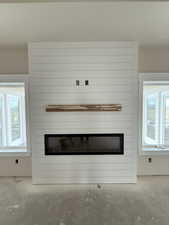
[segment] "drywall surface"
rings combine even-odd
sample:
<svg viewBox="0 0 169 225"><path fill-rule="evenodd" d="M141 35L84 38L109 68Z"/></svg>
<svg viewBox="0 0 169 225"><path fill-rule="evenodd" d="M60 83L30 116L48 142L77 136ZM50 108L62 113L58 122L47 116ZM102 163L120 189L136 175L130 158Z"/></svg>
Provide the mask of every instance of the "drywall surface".
<svg viewBox="0 0 169 225"><path fill-rule="evenodd" d="M139 49L139 72L157 72L162 73L169 72L169 44L167 48L165 47L167 46L161 47L143 47Z"/></svg>
<svg viewBox="0 0 169 225"><path fill-rule="evenodd" d="M0 74L21 74L28 73L28 58L27 49L21 48L0 48Z"/></svg>
<svg viewBox="0 0 169 225"><path fill-rule="evenodd" d="M31 157L0 157L0 176L31 176L32 172L31 171ZM16 163L16 160L18 160L18 163Z"/></svg>
<svg viewBox="0 0 169 225"><path fill-rule="evenodd" d="M0 47L0 74L21 74L28 73L28 58L27 49L17 48L5 48L1 49ZM0 176L31 176L31 157L8 157L0 156ZM16 159L18 159L18 164L16 163Z"/></svg>
<svg viewBox="0 0 169 225"><path fill-rule="evenodd" d="M139 72L169 72L169 48L163 47L141 47L139 50ZM18 48L11 48L5 49L0 49L0 74L9 74L24 73L28 73L28 56L26 47L22 49ZM0 176L31 176L31 157L0 157ZM148 163L148 156L138 156L138 174L141 175L163 175L169 174L169 156L151 156L152 160L152 163ZM15 159L21 159L22 165L15 164Z"/></svg>
<svg viewBox="0 0 169 225"><path fill-rule="evenodd" d="M164 47L143 47L139 49L139 72L169 72L169 45L168 48ZM138 161L138 174L141 175L168 175L169 173L169 156L144 156L139 156ZM147 162L149 157L153 158L151 163Z"/></svg>

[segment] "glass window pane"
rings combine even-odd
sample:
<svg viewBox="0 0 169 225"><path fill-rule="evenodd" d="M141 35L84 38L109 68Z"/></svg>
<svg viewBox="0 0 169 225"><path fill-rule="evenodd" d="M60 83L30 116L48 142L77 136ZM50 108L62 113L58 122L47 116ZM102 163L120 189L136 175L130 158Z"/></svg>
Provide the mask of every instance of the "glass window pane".
<svg viewBox="0 0 169 225"><path fill-rule="evenodd" d="M164 100L165 98L164 102L165 106L164 119L164 124L165 122L164 127L164 145L165 145L169 146L169 92L167 95L166 93Z"/></svg>
<svg viewBox="0 0 169 225"><path fill-rule="evenodd" d="M156 112L157 99L156 95L151 95L147 97L147 103L146 101L147 107L147 137L148 137L155 140L156 136L156 129L157 125Z"/></svg>
<svg viewBox="0 0 169 225"><path fill-rule="evenodd" d="M8 101L9 106L10 110L10 118L11 122L10 120L11 128L11 140L12 142L20 138L21 138L21 121L20 116L21 118L20 111L20 101L18 96L9 96Z"/></svg>

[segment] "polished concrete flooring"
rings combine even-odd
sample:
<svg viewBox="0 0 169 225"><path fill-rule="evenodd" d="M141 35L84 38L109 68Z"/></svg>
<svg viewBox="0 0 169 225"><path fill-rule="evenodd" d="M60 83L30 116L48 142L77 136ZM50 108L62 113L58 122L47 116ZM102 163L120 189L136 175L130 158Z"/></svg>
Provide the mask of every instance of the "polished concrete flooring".
<svg viewBox="0 0 169 225"><path fill-rule="evenodd" d="M169 176L148 176L146 177L140 177L137 184L113 184L83 185L31 185L31 178L0 178L0 225L169 225Z"/></svg>

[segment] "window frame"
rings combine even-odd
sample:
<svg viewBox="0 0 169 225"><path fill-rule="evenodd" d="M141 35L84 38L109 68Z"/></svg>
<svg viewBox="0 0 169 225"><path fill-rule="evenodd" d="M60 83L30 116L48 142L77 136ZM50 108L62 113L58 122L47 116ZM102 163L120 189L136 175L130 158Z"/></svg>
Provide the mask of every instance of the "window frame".
<svg viewBox="0 0 169 225"><path fill-rule="evenodd" d="M2 149L0 149L0 156L29 156L31 155L30 140L30 122L29 103L29 75L27 74L22 74L18 75L12 74L5 74L7 75L0 74L0 83L17 83L21 82L24 83L25 91L25 112L26 130L26 140L27 144L26 149L22 147L21 148L16 146L17 147L10 147L12 148L7 147Z"/></svg>
<svg viewBox="0 0 169 225"><path fill-rule="evenodd" d="M166 107L164 107L165 105L164 101L165 103L166 100L166 96L169 97L169 93L167 96L165 92L164 91L163 95L163 99L162 106L164 111L163 112L162 119L164 123L165 123L165 117L166 113L165 115L166 111ZM165 134L165 126L161 128L163 134L163 138ZM165 125L166 125L167 124L165 124ZM163 141L164 141L164 140L163 139Z"/></svg>
<svg viewBox="0 0 169 225"><path fill-rule="evenodd" d="M169 155L169 150L151 150L147 151L144 150L142 142L143 142L143 112L143 85L145 81L161 83L159 82L168 82L169 85L169 73L140 73L139 76L139 120L138 124L139 130L139 137L138 144L139 154L142 155Z"/></svg>

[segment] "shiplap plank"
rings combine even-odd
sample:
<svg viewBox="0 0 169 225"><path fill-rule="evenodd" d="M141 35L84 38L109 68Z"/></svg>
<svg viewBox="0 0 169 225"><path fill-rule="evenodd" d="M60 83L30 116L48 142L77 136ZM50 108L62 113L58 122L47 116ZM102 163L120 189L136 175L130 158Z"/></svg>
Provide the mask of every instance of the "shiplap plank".
<svg viewBox="0 0 169 225"><path fill-rule="evenodd" d="M84 184L88 183L92 184L105 183L109 184L113 183L117 183L121 184L126 183L136 183L137 181L137 177L132 175L130 176L126 176L116 177L110 176L112 177L103 177L103 176L95 178L96 177L79 177L81 178L73 177L65 178L63 177L59 179L53 178L47 178L45 179L44 177L34 176L37 178L33 178L32 182L34 183L32 184L52 184L56 183L56 179L57 180L57 184L80 184L78 183Z"/></svg>
<svg viewBox="0 0 169 225"><path fill-rule="evenodd" d="M33 104L35 101L44 103L47 102L47 104L59 104L56 102L62 102L63 99L63 104L65 104L65 100L67 100L67 104L70 102L68 101L74 100L75 102L75 104L81 104L82 101L85 101L82 103L87 104L88 104L92 103L92 101L96 101L97 102L93 102L93 104L99 104L99 98L100 100L100 104L110 104L121 104L121 102L128 102L126 103L132 102L134 97L131 90L130 92L123 94L123 93L119 91L119 95L114 95L116 94L112 91L113 92L105 92L104 95L99 93L100 92L94 92L91 94L87 92L80 92L77 94L76 92L68 93L61 92L55 93L44 93L42 92L34 94L35 93L31 92L30 95L33 99Z"/></svg>
<svg viewBox="0 0 169 225"><path fill-rule="evenodd" d="M103 64L99 63L93 64L75 64L77 63L71 64L54 64L56 63L50 64L43 64L34 63L36 64L32 64L32 71L37 72L56 72L63 71L61 72L72 71L81 71L79 70L86 71L93 71L97 70L104 71L112 71L116 70L120 71L123 70L127 71L131 71L135 69L135 67L129 63L108 63Z"/></svg>
<svg viewBox="0 0 169 225"><path fill-rule="evenodd" d="M72 79L81 78L86 79L84 78L97 79L132 79L130 78L135 79L136 77L136 70L128 71L124 70L102 71L97 70L93 71L87 71L77 70L75 71L67 71L51 72L47 71L49 72L41 71L42 72L32 71L31 73L30 80L39 79L41 80L46 79L50 80L51 79Z"/></svg>
<svg viewBox="0 0 169 225"><path fill-rule="evenodd" d="M129 164L134 166L133 162L133 158L135 157L130 157L127 155L121 156L113 155L109 155L109 157L106 157L106 155L96 155L98 156L92 155L87 155L89 156L84 155L80 156L80 155L73 156L69 155L63 156L65 155L53 156L49 156L41 157L39 160L39 156L38 158L35 152L35 158L33 154L33 161L37 162L38 163L34 165L38 167L42 164L45 164L49 166L51 165L49 164L55 164L56 166L62 162L63 167L62 167L64 170L64 165L67 164L77 164L77 166L76 168L78 169L79 162L81 164L85 164L90 166L90 164L96 164L101 167L104 168L104 166L110 163L114 165L115 168L116 166L116 164L125 164L129 165Z"/></svg>
<svg viewBox="0 0 169 225"><path fill-rule="evenodd" d="M88 49L90 50L94 48L95 49L116 49L121 49L121 48L126 50L126 48L132 48L137 46L137 42L131 41L89 41L87 42L34 42L29 44L29 47L32 49L57 49L66 49L66 50L70 48L71 49L75 48L80 49Z"/></svg>
<svg viewBox="0 0 169 225"><path fill-rule="evenodd" d="M31 90L36 89L49 87L52 88L64 88L71 89L76 87L78 91L79 89L79 92L81 88L85 89L85 90L97 88L97 89L101 88L99 89L111 88L111 90L110 91L116 87L121 88L130 87L137 82L131 81L129 80L131 79L119 79L115 80L111 79L99 79L93 80L95 79L90 79L90 86L88 87L83 86L77 87L76 84L76 80L80 78L68 79L49 79L45 78L47 79L34 79L32 83L31 84ZM85 80L86 78L82 79L80 80Z"/></svg>
<svg viewBox="0 0 169 225"><path fill-rule="evenodd" d="M112 57L104 55L104 56L66 56L33 56L31 59L32 64L60 64L79 64L85 64L106 63L110 64L117 63L126 63L130 62L133 63L133 56L112 56Z"/></svg>

